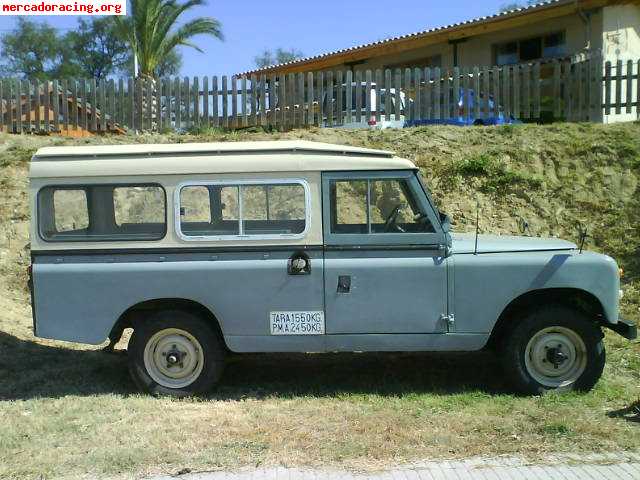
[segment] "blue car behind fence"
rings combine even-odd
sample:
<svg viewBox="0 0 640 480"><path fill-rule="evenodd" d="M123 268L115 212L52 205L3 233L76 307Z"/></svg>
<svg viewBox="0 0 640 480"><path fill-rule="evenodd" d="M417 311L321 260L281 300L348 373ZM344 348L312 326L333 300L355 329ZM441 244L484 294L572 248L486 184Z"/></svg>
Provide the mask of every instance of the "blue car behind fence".
<svg viewBox="0 0 640 480"><path fill-rule="evenodd" d="M475 90L467 90L468 98L468 116L464 116L465 90L460 88L458 99L458 115L443 119L419 119L407 120L404 125L404 128L429 125L442 125L465 126L477 125L482 126L498 125L521 124L522 122L516 119L511 115L505 117L502 106L499 105L497 116L493 114L494 110L494 101L492 96L489 96L488 105L491 115L486 118L478 118L474 117L475 101ZM483 102L484 96L481 92L480 97L480 109L484 108Z"/></svg>

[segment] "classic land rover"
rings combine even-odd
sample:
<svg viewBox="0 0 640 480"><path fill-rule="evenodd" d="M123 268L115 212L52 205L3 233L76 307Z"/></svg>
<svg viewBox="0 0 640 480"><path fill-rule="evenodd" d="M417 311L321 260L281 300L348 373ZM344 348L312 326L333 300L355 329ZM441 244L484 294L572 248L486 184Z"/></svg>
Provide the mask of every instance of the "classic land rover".
<svg viewBox="0 0 640 480"><path fill-rule="evenodd" d="M612 257L579 250L572 242L551 238L478 236L451 233L449 218L437 210L414 164L388 152L343 146L298 141L272 142L42 148L31 162L32 253L31 284L35 335L40 337L91 344L118 341L126 327L134 329L128 345L131 374L139 387L155 394L186 395L203 393L219 381L228 352L451 351L474 351L489 347L501 356L505 372L517 390L533 395L549 390L589 390L599 380L605 361L602 328L607 327L632 340L636 335L636 325L619 318L619 269Z"/></svg>

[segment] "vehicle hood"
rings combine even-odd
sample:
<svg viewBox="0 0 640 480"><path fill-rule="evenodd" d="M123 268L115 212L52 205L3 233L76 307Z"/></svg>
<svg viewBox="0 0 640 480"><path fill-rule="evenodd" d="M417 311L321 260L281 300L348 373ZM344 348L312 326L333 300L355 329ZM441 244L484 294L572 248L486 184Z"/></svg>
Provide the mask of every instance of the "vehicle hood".
<svg viewBox="0 0 640 480"><path fill-rule="evenodd" d="M576 244L568 241L556 238L543 238L537 237L515 236L478 235L478 253L524 252L535 251L545 251L568 250L577 249ZM475 245L475 234L471 233L451 233L453 253L474 253Z"/></svg>

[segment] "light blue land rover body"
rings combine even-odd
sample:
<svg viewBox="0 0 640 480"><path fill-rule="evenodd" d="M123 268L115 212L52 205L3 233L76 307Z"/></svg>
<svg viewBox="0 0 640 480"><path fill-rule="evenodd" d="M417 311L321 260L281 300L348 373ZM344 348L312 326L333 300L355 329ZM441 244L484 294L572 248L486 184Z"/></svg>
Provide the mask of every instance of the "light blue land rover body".
<svg viewBox="0 0 640 480"><path fill-rule="evenodd" d="M449 232L449 218L437 210L414 164L385 151L298 141L270 142L43 148L32 159L30 177L32 220L32 297L35 334L40 337L90 344L116 343L126 328L134 329L128 347L131 374L138 385L151 393L181 396L203 393L219 382L228 352L473 351L489 347L501 357L505 373L518 391L535 394L549 390L588 390L599 380L605 362L602 328L607 327L630 339L637 335L634 323L619 318L620 272L612 257L580 250L575 244L561 239L460 234Z"/></svg>

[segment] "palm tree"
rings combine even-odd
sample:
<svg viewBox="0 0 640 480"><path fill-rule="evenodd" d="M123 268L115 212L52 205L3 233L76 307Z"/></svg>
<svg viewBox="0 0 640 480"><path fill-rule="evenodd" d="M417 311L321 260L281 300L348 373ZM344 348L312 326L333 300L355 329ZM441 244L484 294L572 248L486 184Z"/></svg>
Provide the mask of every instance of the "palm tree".
<svg viewBox="0 0 640 480"><path fill-rule="evenodd" d="M178 20L184 13L196 7L206 5L206 0L188 0L184 3L179 3L175 0L131 0L131 16L115 18L119 25L121 33L130 45L138 61L139 69L137 76L143 78L154 78L162 59L173 52L179 46L186 46L204 52L199 46L192 42L193 37L201 34L211 36L219 40L223 40L220 22L214 18L208 17L198 17L178 26Z"/></svg>
<svg viewBox="0 0 640 480"><path fill-rule="evenodd" d="M142 88L146 85L150 85L152 93L151 98L144 96L140 105L141 111L137 114L142 130L142 115L147 109L150 103L151 109L150 130L156 130L156 124L158 104L156 77L163 60L176 53L176 48L180 46L187 46L203 52L201 48L192 41L193 37L200 35L207 35L223 41L220 21L210 17L198 17L179 25L179 18L186 12L196 7L207 5L205 0L188 0L182 4L176 0L130 0L131 14L126 17L115 17L121 35L130 45L133 53L138 62L137 81L142 82Z"/></svg>

